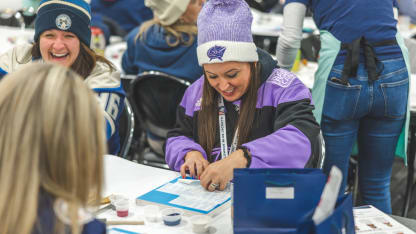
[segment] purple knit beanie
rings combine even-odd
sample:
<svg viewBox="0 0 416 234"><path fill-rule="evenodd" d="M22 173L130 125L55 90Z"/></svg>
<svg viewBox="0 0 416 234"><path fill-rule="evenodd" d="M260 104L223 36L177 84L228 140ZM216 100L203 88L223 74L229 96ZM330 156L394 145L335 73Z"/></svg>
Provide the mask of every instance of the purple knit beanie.
<svg viewBox="0 0 416 234"><path fill-rule="evenodd" d="M199 65L210 63L220 63L229 61L248 62L254 62L258 61L257 49L253 41L251 30L252 19L253 19L249 6L244 0L209 0L204 6L199 15L197 23L198 29L198 43L197 52Z"/></svg>

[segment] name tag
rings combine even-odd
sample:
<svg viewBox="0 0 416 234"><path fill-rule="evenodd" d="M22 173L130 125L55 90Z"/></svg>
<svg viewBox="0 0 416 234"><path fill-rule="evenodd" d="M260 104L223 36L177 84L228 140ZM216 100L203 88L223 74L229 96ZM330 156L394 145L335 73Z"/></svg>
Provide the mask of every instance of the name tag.
<svg viewBox="0 0 416 234"><path fill-rule="evenodd" d="M294 199L294 187L266 187L266 199Z"/></svg>

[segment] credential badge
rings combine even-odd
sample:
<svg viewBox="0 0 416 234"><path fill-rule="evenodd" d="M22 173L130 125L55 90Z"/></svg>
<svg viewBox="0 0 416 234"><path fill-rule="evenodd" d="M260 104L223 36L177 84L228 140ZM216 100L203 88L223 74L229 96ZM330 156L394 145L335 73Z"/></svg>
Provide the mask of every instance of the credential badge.
<svg viewBox="0 0 416 234"><path fill-rule="evenodd" d="M56 17L56 24L57 28L61 29L62 30L68 30L71 26L72 22L70 17L66 14L61 14Z"/></svg>

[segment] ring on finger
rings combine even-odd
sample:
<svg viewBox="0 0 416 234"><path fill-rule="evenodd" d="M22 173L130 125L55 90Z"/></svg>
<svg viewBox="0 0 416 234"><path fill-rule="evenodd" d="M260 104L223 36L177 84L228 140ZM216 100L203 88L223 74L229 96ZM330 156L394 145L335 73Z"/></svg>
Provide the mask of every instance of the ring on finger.
<svg viewBox="0 0 416 234"><path fill-rule="evenodd" d="M211 187L215 190L216 189L219 187L219 184L213 183L211 183L210 186Z"/></svg>

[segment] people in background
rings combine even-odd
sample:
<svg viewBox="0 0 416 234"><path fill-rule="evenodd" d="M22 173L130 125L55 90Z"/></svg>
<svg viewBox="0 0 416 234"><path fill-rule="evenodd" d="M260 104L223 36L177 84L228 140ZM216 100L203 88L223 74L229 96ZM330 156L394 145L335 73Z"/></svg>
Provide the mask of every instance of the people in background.
<svg viewBox="0 0 416 234"><path fill-rule="evenodd" d="M269 54L255 47L251 32L252 14L246 2L242 0L210 0L204 6L198 18L198 45L197 52L199 64L203 67L204 75L187 89L177 112L177 127L169 132L166 147L166 160L170 168L181 172L182 177L188 173L194 177L200 178L202 186L211 191L225 189L227 184L233 177L233 168L302 168L308 165L316 148L316 140L319 133L319 127L312 114L313 107L309 90L295 75L285 70L277 68L276 63Z"/></svg>
<svg viewBox="0 0 416 234"><path fill-rule="evenodd" d="M414 0L397 0L397 4L399 9L399 13L409 17L410 19L410 23L412 24L416 24L416 1Z"/></svg>
<svg viewBox="0 0 416 234"><path fill-rule="evenodd" d="M118 154L120 147L120 140L118 130L120 116L124 106L124 92L121 86L118 72L116 72L112 64L105 58L96 54L89 47L91 38L90 21L90 6L83 0L64 0L60 1L42 0L40 4L36 18L35 27L34 44L19 46L0 56L0 75L13 72L19 67L25 64L35 61L50 62L59 64L71 68L79 74L87 85L96 92L101 104L106 121L106 128L109 153L114 154Z"/></svg>
<svg viewBox="0 0 416 234"><path fill-rule="evenodd" d="M120 33L116 30L122 30L124 34L128 33L136 27L140 25L153 17L152 11L144 5L144 0L91 0L91 8L93 15L92 24L94 27L95 23L103 23L107 28L111 34ZM95 16L99 17L96 22ZM116 29L117 26L121 29ZM114 23L108 22L110 21Z"/></svg>
<svg viewBox="0 0 416 234"><path fill-rule="evenodd" d="M92 32L92 40L91 47L99 54L103 56L106 46L110 44L110 36L118 36L123 38L132 30L153 17L152 11L144 5L144 0L91 0L92 20L91 19Z"/></svg>
<svg viewBox="0 0 416 234"><path fill-rule="evenodd" d="M122 67L125 73L136 75L145 71L154 70L178 77L187 79L192 82L199 78L202 74L202 70L197 61L196 49L197 43L197 32L196 21L204 0L185 0L181 1L159 0L145 0L145 5L152 9L155 17L151 20L147 21L140 26L131 31L127 37L127 49L123 55L122 62Z"/></svg>
<svg viewBox="0 0 416 234"><path fill-rule="evenodd" d="M0 185L2 189L0 196L0 217L3 221L0 227L0 234L50 234L54 233L89 234L98 234L106 232L105 224L98 222L90 212L89 204L99 205L103 178L103 155L106 151L104 126L104 120L95 96L78 74L62 66L50 64L35 63L23 66L17 71L4 77L0 83L0 142Z"/></svg>
<svg viewBox="0 0 416 234"><path fill-rule="evenodd" d="M407 108L409 89L409 68L407 64L408 55L402 39L397 32L393 9L393 0L381 0L374 4L359 0L345 1L301 0L285 0L283 31L278 41L277 57L279 65L285 68L291 68L300 44L303 20L307 7L311 8L314 20L320 30L321 47L318 70L315 74L315 81L312 93L313 100L317 108L314 112L316 118L321 124L326 146L326 158L323 169L327 174L334 164L342 170L343 178L340 193L344 193L348 174L349 159L354 145L358 141L359 188L363 203L372 205L387 213L391 213L390 190L390 182L392 166L395 154L406 157L406 149L409 108Z"/></svg>

